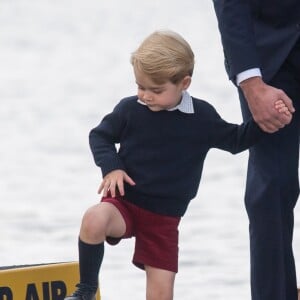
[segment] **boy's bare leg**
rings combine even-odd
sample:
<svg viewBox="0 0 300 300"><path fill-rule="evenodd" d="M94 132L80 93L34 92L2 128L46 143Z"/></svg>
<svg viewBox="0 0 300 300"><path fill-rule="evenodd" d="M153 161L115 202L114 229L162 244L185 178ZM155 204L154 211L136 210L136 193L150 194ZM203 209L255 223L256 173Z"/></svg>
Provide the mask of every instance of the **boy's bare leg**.
<svg viewBox="0 0 300 300"><path fill-rule="evenodd" d="M102 202L99 204L95 205L87 210L83 217L81 227L78 248L79 246L79 260L80 282L77 286L77 290L72 295L65 298L65 300L95 300L95 295L98 283L99 270L101 266L104 253L104 241L106 236L117 237L122 237L126 230L126 224L120 212L112 203Z"/></svg>
<svg viewBox="0 0 300 300"><path fill-rule="evenodd" d="M120 237L124 234L126 229L126 225L124 220L121 214L117 208L113 204L105 202L101 202L101 203L91 207L86 212L83 218L80 230L80 239L86 243L93 244L97 244L104 241L107 236L116 237Z"/></svg>
<svg viewBox="0 0 300 300"><path fill-rule="evenodd" d="M151 267L149 266L145 266L146 276L147 280L146 291L146 300L172 300L173 298L173 294L175 277L176 273L169 271Z"/></svg>

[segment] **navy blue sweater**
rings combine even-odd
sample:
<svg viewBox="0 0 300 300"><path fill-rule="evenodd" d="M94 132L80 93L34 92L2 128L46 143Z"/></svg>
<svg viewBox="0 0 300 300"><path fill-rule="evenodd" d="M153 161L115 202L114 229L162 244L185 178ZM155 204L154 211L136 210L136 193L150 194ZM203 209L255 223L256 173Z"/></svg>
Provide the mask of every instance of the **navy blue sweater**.
<svg viewBox="0 0 300 300"><path fill-rule="evenodd" d="M240 152L250 147L264 134L252 119L246 123L238 125L225 122L211 105L205 101L193 98L194 114L187 114L178 110L153 112L147 106L139 104L135 95L121 100L111 113L105 116L100 124L90 132L89 141L96 165L100 166L103 176L116 169L122 169L137 183L134 187L125 183L125 200L153 212L170 216L182 216L185 212L190 201L196 195L200 181L205 158L210 148L217 148L234 153Z"/></svg>

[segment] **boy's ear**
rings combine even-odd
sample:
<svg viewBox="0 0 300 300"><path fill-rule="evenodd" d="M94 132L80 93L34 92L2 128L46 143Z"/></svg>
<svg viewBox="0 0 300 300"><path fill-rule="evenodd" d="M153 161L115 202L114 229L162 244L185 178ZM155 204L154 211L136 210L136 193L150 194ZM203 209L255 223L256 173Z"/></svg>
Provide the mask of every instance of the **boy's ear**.
<svg viewBox="0 0 300 300"><path fill-rule="evenodd" d="M189 75L185 76L182 80L182 89L184 90L188 89L189 85L190 87L191 81L191 76L187 76Z"/></svg>

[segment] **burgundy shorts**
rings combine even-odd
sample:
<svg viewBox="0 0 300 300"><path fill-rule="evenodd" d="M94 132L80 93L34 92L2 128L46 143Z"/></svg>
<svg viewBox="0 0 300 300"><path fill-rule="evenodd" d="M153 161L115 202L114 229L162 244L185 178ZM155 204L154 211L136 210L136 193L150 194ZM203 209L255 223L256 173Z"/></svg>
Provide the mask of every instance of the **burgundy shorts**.
<svg viewBox="0 0 300 300"><path fill-rule="evenodd" d="M147 210L141 208L123 199L123 197L103 197L101 202L107 202L111 203L117 207L124 219L126 224L126 232L122 238L107 237L106 241L111 245L115 245L122 239L133 237L135 237L135 248L132 263L143 270L145 265L178 273L178 226L181 218L177 217L165 216L153 213Z"/></svg>

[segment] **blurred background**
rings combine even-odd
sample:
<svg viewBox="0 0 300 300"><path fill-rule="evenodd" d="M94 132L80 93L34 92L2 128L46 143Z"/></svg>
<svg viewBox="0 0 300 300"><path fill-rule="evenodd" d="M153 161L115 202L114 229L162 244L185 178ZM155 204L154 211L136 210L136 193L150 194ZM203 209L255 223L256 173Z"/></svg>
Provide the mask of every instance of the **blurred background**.
<svg viewBox="0 0 300 300"><path fill-rule="evenodd" d="M136 94L136 87L129 59L131 53L146 36L156 29L172 29L183 35L193 48L196 58L196 66L190 93L213 104L225 120L238 123L242 122L236 90L226 77L223 65L223 55L212 2L208 0L171 1L145 0L110 1L88 0L0 0L0 200L0 266L71 261L77 260L77 239L82 215L89 206L99 201L97 191L101 178L100 170L95 166L88 145L88 134L122 97ZM198 195L192 202L180 228L180 259L175 291L175 299L193 300L198 299L250 299L249 279L248 222L243 202L247 159L247 152L235 156L216 150L211 150L207 158ZM104 300L125 299L145 299L145 274L131 264L134 240L125 240L117 247L106 246L105 258L100 274L101 293ZM298 206L296 210L294 247L298 268L300 264L300 214Z"/></svg>

